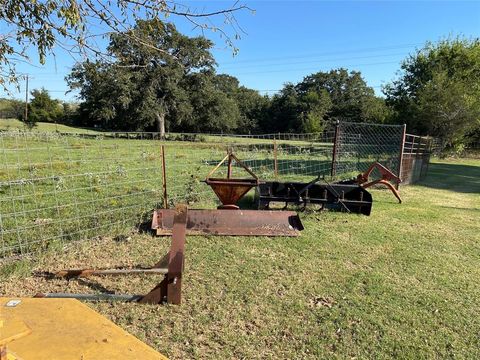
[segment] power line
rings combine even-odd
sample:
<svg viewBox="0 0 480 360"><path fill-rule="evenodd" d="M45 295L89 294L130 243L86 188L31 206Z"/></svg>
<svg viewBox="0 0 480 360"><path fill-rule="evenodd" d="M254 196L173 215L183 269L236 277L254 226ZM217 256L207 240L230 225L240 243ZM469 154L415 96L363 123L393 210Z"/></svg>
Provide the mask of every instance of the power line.
<svg viewBox="0 0 480 360"><path fill-rule="evenodd" d="M384 50L392 50L404 48L409 48L420 45L423 45L423 43L413 43L411 44L406 44L400 45L370 48L356 49L340 51L329 52L319 53L313 53L302 55L275 57L240 60L229 62L224 63L224 65L236 64L241 63L262 62L274 60L278 60L293 59L313 57L320 56L326 56L342 54L358 53L369 52L374 52Z"/></svg>
<svg viewBox="0 0 480 360"><path fill-rule="evenodd" d="M375 55L355 57L326 59L319 60L303 61L299 62L275 63L252 65L255 67L269 67L281 65L287 65L306 64L311 63L328 62L348 60L355 59L360 59L375 58L393 56L405 56L409 54L407 53L404 52L400 53ZM253 66L251 65L236 66L232 66L222 67L220 64L219 68L223 70L245 68L249 68Z"/></svg>
<svg viewBox="0 0 480 360"><path fill-rule="evenodd" d="M233 75L237 76L242 75L258 74L269 73L285 72L300 71L319 71L319 67L314 67L316 68L292 68L277 70L258 71L243 73L234 73ZM367 66L380 65L393 64L397 64L400 62L396 61L392 61L388 62L378 62L374 63L354 64L349 64L343 65L340 67L352 67ZM333 69L336 67L329 67Z"/></svg>
<svg viewBox="0 0 480 360"><path fill-rule="evenodd" d="M346 54L370 52L377 52L383 50L392 50L411 47L413 46L422 45L422 43L415 43L411 44L408 44L384 47L370 48L358 49L341 51L320 53L313 53L306 55L301 55L287 56L268 58L262 58L246 60L240 60L231 62L227 62L220 64L219 68L233 68L232 69L249 67L252 65L236 67L237 64L248 63L254 63L259 62L264 63L273 60L281 61L287 59L294 60L315 57L319 56L320 57L331 55ZM272 66L286 64L288 65L293 64L309 63L318 62L338 61L350 59L354 59L371 58L389 56L408 55L408 53L403 52L401 53L369 55L365 56L342 58L338 58L317 60L313 60L304 62L289 63L280 63L276 64L272 63L260 64L255 66ZM68 75L72 72L69 71L67 72L55 72L41 73L43 72L36 73L36 76ZM227 65L226 67L222 66Z"/></svg>

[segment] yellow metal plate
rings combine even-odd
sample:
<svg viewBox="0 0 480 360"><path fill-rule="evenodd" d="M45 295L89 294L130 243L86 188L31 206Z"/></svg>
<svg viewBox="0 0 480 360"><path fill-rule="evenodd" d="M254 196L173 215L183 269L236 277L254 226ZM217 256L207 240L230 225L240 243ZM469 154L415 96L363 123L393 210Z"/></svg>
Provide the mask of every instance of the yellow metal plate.
<svg viewBox="0 0 480 360"><path fill-rule="evenodd" d="M48 360L81 359L85 360L102 359L167 359L167 358L119 327L109 320L75 299L64 299L20 298L21 302L17 306L9 307L5 305L13 298L0 298L0 321L3 325L0 329L0 340L7 341L7 351L22 359ZM22 334L17 338L15 334ZM30 330L28 335L26 329Z"/></svg>

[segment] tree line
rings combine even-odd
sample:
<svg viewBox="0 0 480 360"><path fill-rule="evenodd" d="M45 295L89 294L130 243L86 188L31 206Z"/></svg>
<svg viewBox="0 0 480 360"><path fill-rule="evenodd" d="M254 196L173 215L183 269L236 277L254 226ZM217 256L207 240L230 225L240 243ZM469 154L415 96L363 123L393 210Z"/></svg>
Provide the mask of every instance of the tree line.
<svg viewBox="0 0 480 360"><path fill-rule="evenodd" d="M34 90L27 122L46 121L68 122L73 125L112 130L234 133L321 132L327 123L335 120L392 124L407 124L408 132L439 137L446 145L465 144L480 141L480 39L455 38L427 44L407 57L402 63L396 79L382 88L384 96L378 97L359 72L342 68L310 74L296 84L288 83L275 95L267 96L241 85L235 77L215 72L216 63L211 51L213 43L204 37L188 37L178 32L174 25L157 20L139 20L132 30L111 34L107 51L110 59L100 58L77 63L66 79L70 89L79 91L80 103L76 106L62 106L50 98L45 90Z"/></svg>

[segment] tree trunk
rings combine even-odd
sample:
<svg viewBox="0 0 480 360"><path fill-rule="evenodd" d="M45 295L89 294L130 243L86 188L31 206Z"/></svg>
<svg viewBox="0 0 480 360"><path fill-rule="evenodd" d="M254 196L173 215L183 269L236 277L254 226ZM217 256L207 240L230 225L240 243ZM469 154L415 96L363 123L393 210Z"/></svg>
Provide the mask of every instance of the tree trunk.
<svg viewBox="0 0 480 360"><path fill-rule="evenodd" d="M164 113L156 113L157 121L157 131L158 131L160 135L160 139L164 140L165 138L165 117Z"/></svg>

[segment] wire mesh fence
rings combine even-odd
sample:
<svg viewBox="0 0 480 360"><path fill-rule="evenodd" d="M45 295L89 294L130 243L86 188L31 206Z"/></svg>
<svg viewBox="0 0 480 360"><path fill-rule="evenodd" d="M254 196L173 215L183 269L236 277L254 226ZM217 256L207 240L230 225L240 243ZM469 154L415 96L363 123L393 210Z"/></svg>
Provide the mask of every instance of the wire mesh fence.
<svg viewBox="0 0 480 360"><path fill-rule="evenodd" d="M330 133L318 134L272 134L257 136L238 136L191 134L167 134L166 140L160 141L157 133L119 133L75 134L44 133L29 131L0 131L0 147L3 159L0 168L0 257L29 253L72 241L106 235L113 236L150 219L152 208L163 206L162 159L161 145L165 150L166 174L169 204L184 202L198 206L214 206L218 203L213 192L202 181L214 165L224 157L228 148L232 149L251 169L264 179L306 176L324 171L328 166L332 146ZM222 166L219 176L223 176L226 170Z"/></svg>
<svg viewBox="0 0 480 360"><path fill-rule="evenodd" d="M336 127L334 158L332 170L332 174L345 176L349 174L354 175L366 171L371 164L375 162L379 162L397 174L399 173L405 125L387 125L345 122L339 122Z"/></svg>
<svg viewBox="0 0 480 360"><path fill-rule="evenodd" d="M182 147L175 141L165 141L165 149L167 184L170 203L181 202L206 204L215 200L215 196L209 187L202 183L209 171L217 165L225 156L228 150L233 151L240 160L260 178L266 180L309 179L313 176L330 174L334 130L329 126L323 133L315 134L274 134L234 136L230 135L200 135L196 137L198 142L182 142ZM245 177L246 175L242 167L234 163L232 177ZM216 171L216 177L227 177L227 162ZM188 135L191 139L192 134L175 135L177 139Z"/></svg>
<svg viewBox="0 0 480 360"><path fill-rule="evenodd" d="M0 145L3 159L0 171L0 227L1 255L6 256L18 253L25 253L49 247L55 244L92 237L120 229L126 225L138 222L147 208L152 207L159 197L158 185L160 170L160 160L157 142L138 142L106 141L100 137L96 139L85 139L79 136L63 136L53 133L17 132L0 132Z"/></svg>
<svg viewBox="0 0 480 360"><path fill-rule="evenodd" d="M363 170L374 161L379 161L396 171L402 142L402 127L394 127L360 124L341 123L328 126L321 134L271 134L257 135L187 134L169 133L162 141L158 133L93 133L78 134L42 133L31 131L0 131L0 147L3 159L0 168L0 258L39 251L78 240L102 236L114 236L141 224L151 222L152 208L184 202L195 207L214 207L220 204L214 193L203 181L207 175L224 157L229 149L262 180L297 181L307 182L318 176L348 177ZM233 177L248 176L240 166L233 166ZM227 165L218 168L217 177L226 177ZM165 161L162 162L162 147ZM165 175L161 165L165 164Z"/></svg>

